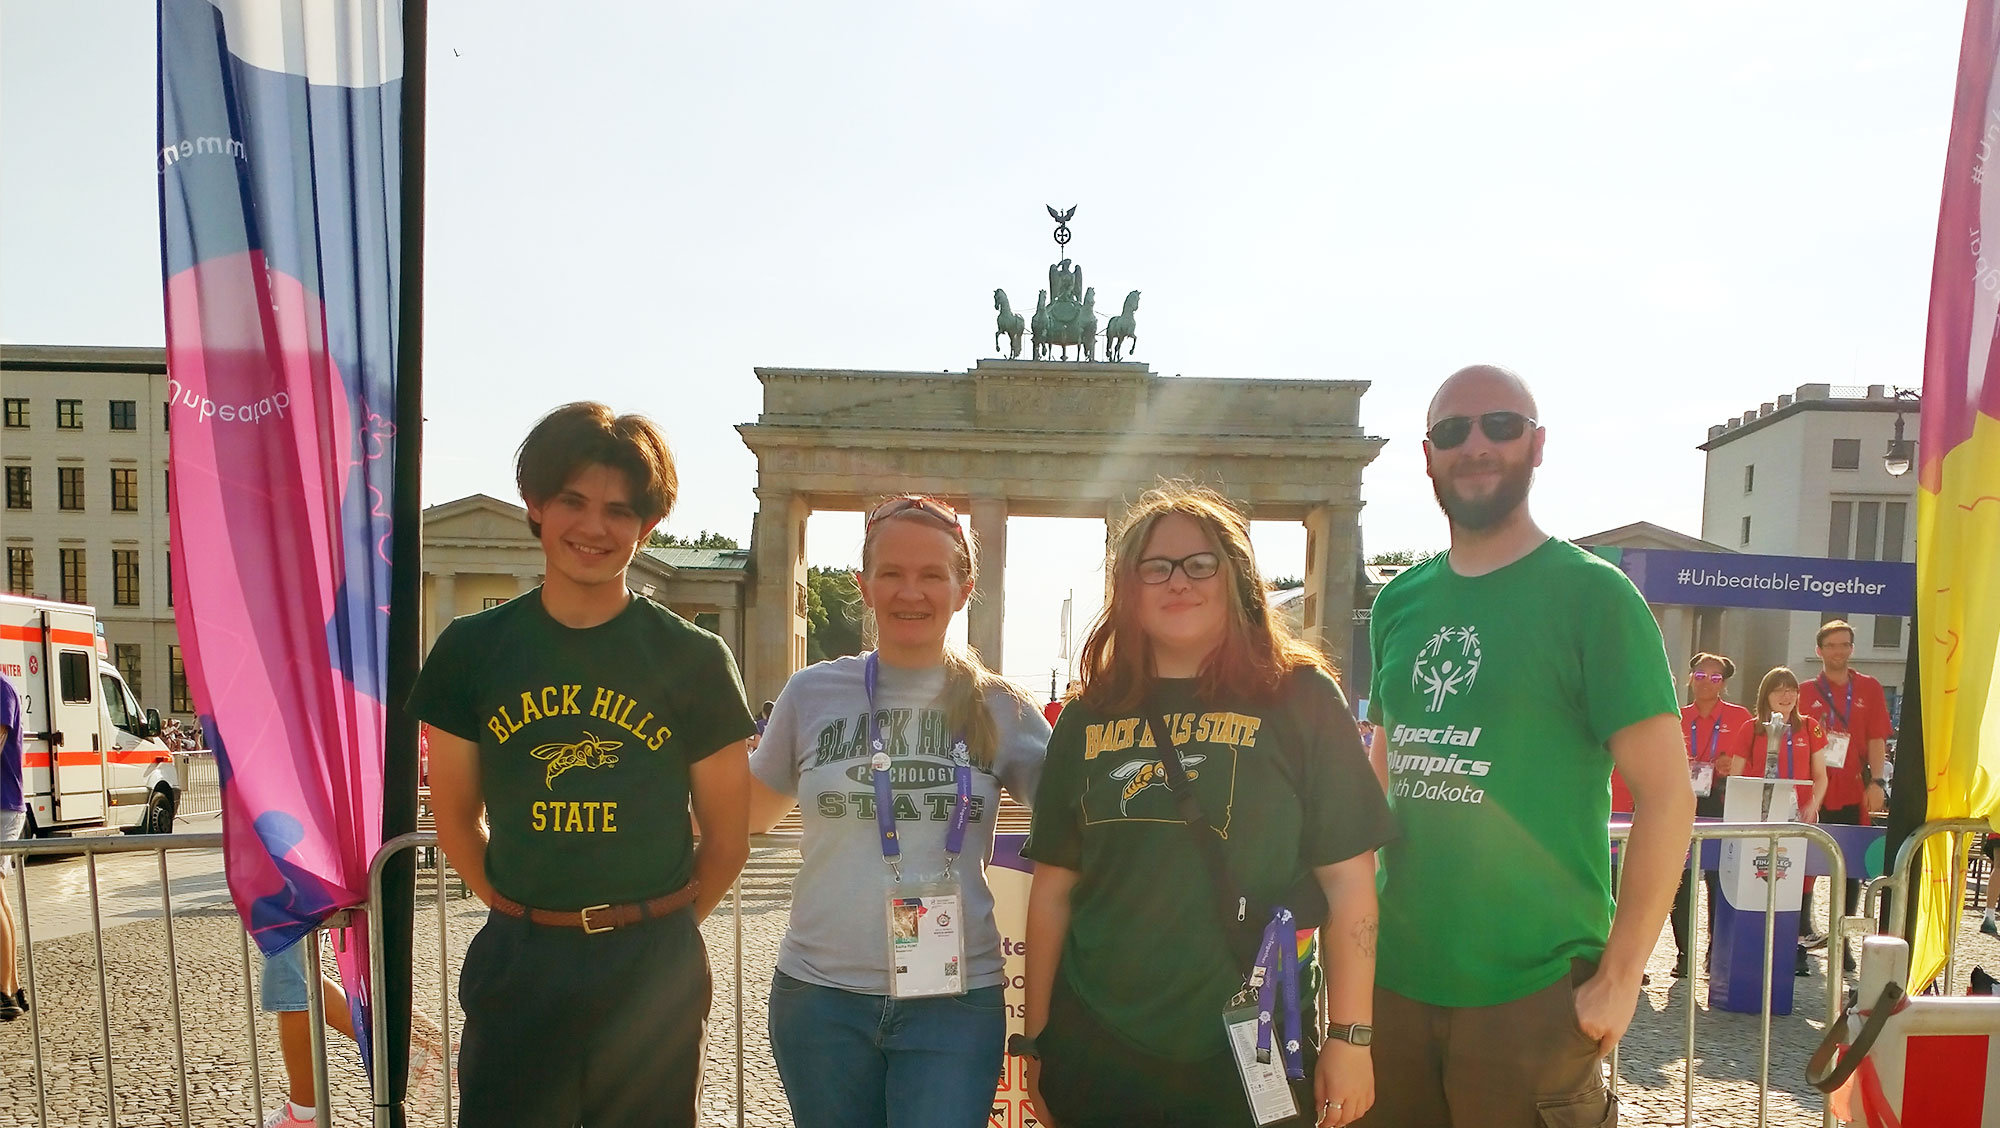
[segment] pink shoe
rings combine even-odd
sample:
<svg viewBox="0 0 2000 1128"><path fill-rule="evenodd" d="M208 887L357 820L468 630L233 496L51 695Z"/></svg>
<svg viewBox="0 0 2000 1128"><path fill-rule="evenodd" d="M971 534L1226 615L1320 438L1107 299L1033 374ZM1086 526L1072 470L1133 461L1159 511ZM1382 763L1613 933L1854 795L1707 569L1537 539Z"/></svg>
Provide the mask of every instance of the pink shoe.
<svg viewBox="0 0 2000 1128"><path fill-rule="evenodd" d="M288 1100L284 1105L274 1112L265 1120L263 1128L317 1128L317 1119L303 1119L295 1115L291 1104Z"/></svg>

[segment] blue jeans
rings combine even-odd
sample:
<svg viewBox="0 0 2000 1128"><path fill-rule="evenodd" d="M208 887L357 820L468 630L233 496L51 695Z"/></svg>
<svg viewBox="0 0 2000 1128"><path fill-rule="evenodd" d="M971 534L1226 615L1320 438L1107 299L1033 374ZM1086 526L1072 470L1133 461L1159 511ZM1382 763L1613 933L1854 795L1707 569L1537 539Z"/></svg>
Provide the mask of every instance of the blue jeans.
<svg viewBox="0 0 2000 1128"><path fill-rule="evenodd" d="M1003 987L996 985L953 997L898 999L819 986L777 972L769 1000L769 1036L796 1128L985 1128L1002 1068L1006 1022Z"/></svg>

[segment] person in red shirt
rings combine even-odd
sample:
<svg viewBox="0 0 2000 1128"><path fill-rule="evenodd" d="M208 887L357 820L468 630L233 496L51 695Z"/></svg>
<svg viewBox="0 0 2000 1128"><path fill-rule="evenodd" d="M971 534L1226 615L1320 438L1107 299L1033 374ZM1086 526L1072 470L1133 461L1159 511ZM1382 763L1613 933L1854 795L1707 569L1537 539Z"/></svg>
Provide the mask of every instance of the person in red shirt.
<svg viewBox="0 0 2000 1128"><path fill-rule="evenodd" d="M1790 668L1776 667L1765 675L1760 684L1752 719L1752 736L1744 752L1727 758L1723 775L1797 780L1798 822L1817 823L1828 783L1823 754L1828 740L1824 728L1811 718L1799 713L1800 683ZM1775 763L1767 762L1771 743L1771 721L1775 713L1779 716Z"/></svg>
<svg viewBox="0 0 2000 1128"><path fill-rule="evenodd" d="M1735 664L1724 655L1697 653L1690 662L1688 680L1691 703L1681 709L1680 724L1687 743L1690 779L1697 798L1696 816L1720 819L1722 813L1724 760L1747 760L1754 723L1750 710L1723 699L1724 686L1735 674ZM1677 953L1673 974L1677 978L1692 973L1690 924L1693 890L1684 871L1671 918ZM1708 891L1705 915L1712 933L1719 884L1716 872L1708 871L1702 876Z"/></svg>
<svg viewBox="0 0 2000 1128"><path fill-rule="evenodd" d="M1820 822L1863 826L1885 807L1886 789L1882 782L1888 740L1894 733L1883 687L1877 679L1849 668L1855 637L1852 627L1842 619L1824 623L1815 636L1817 651L1822 663L1822 674L1801 686L1800 711L1816 719L1828 732L1828 786ZM1840 912L1855 912L1859 900L1860 878L1849 877ZM1807 877L1804 910L1810 918L1815 880ZM1853 955L1843 952L1845 966L1853 968Z"/></svg>

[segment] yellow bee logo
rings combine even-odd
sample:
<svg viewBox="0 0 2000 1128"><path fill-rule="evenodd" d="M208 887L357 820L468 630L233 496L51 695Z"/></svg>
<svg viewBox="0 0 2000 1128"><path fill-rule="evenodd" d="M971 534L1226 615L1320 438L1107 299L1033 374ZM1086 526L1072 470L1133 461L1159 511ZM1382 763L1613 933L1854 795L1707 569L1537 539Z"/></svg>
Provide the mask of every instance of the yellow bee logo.
<svg viewBox="0 0 2000 1128"><path fill-rule="evenodd" d="M1125 816L1130 801L1139 794L1155 786L1167 788L1168 775L1160 760L1131 760L1110 771L1111 778L1127 781L1121 793L1120 812ZM1186 754L1182 761L1187 770L1187 777L1190 781L1199 777L1195 767L1206 760L1206 754Z"/></svg>
<svg viewBox="0 0 2000 1128"><path fill-rule="evenodd" d="M615 765L620 759L611 752L623 745L621 740L601 740L585 730L583 740L575 743L552 743L539 746L531 750L531 755L537 759L549 761L544 785L552 791L554 779L571 769L580 767L594 769Z"/></svg>

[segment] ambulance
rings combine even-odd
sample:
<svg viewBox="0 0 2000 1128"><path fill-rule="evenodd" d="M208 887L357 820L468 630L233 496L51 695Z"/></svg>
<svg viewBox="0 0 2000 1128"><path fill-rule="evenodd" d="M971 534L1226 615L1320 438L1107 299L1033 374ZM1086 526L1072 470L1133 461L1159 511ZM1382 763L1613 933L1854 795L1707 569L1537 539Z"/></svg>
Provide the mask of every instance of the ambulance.
<svg viewBox="0 0 2000 1128"><path fill-rule="evenodd" d="M29 834L57 836L116 832L167 833L172 830L182 788L180 767L159 737L163 726L157 710L143 709L108 656L102 628L90 606L0 594L0 675L18 692L24 711L22 731Z"/></svg>

